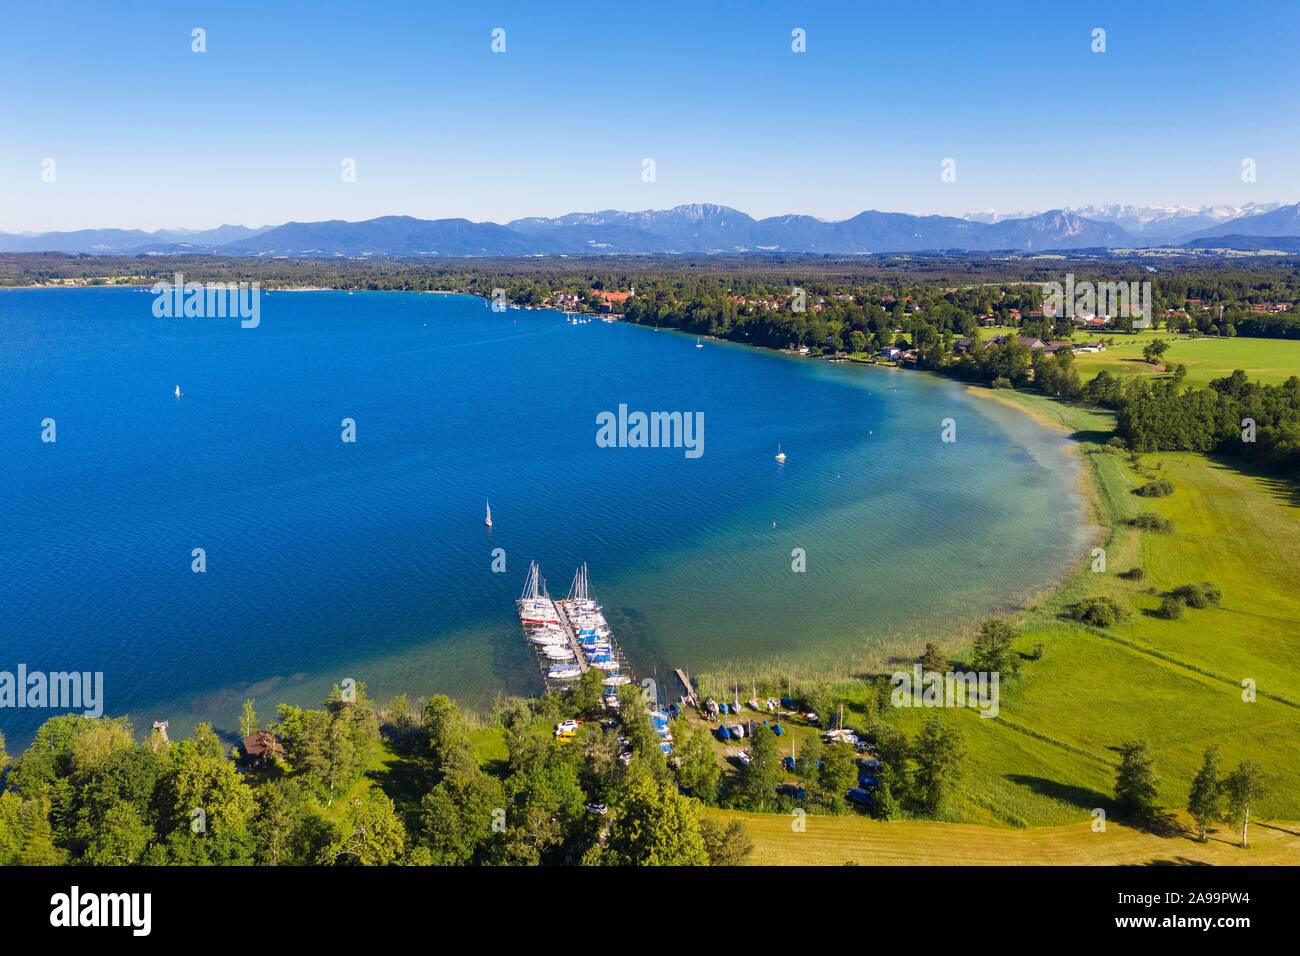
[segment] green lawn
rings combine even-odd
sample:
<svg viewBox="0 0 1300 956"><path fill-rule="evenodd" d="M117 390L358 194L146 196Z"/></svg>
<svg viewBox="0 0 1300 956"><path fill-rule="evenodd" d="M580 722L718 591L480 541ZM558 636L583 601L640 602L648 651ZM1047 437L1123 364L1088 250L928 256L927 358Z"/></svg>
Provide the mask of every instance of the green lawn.
<svg viewBox="0 0 1300 956"><path fill-rule="evenodd" d="M1171 345L1163 359L1166 363L1185 364L1188 369L1186 381L1194 385L1203 385L1216 378L1224 377L1237 369L1245 371L1251 380L1269 384L1279 384L1293 375L1300 375L1300 341L1279 339L1191 337L1160 330L1128 334L1075 331L1071 339L1077 343L1104 339L1108 344L1105 352L1076 354L1076 363L1085 382L1104 369L1114 374L1158 375L1163 369L1147 362L1142 356L1143 346L1155 339L1167 340ZM1018 328L980 328L978 335L981 340L1011 333L1019 334Z"/></svg>
<svg viewBox="0 0 1300 956"><path fill-rule="evenodd" d="M1187 383L1200 386L1241 368L1251 380L1269 384L1279 384L1292 375L1300 375L1300 341L1251 338L1191 338L1162 332L1107 336L1113 343L1102 353L1076 355L1076 362L1085 381L1104 369L1114 373L1156 374L1159 370L1142 358L1142 348L1155 337L1167 340L1171 345L1161 361L1166 362L1187 365ZM1078 333L1076 341L1087 337Z"/></svg>
<svg viewBox="0 0 1300 956"><path fill-rule="evenodd" d="M1300 566L1300 512L1293 487L1242 474L1195 454L1144 454L1136 471L1124 455L1106 454L1094 442L1084 442L1084 453L1096 478L1095 508L1111 530L1106 541L1107 572L1092 574L1084 554L1079 575L1057 597L1022 614L1017 646L1027 653L1037 642L1045 645L1043 660L1025 662L1023 676L1003 692L1001 720L983 719L964 712L972 772L957 818L974 821L998 819L1029 824L1063 823L1106 803L1113 784L1114 746L1126 738L1144 738L1151 744L1165 805L1181 806L1205 746L1220 743L1229 766L1248 756L1263 763L1272 781L1261 812L1282 818L1300 819L1300 689L1293 678L1300 655L1300 589L1295 588L1295 569ZM1224 592L1221 608L1187 611L1182 620L1168 622L1145 613L1159 604L1158 592L1209 579ZM1062 619L1063 608L1084 595L1110 595L1132 610L1128 622L1099 632ZM1096 437L1099 413L1020 392L998 396ZM1121 523L1139 510L1157 511L1175 522L1170 535L1136 532ZM1170 478L1176 491L1165 499L1139 499L1130 491L1154 473ZM1125 581L1116 574L1139 564L1146 570L1145 582ZM1253 704L1242 701L1242 679L1255 680L1259 697ZM923 712L899 712L902 723L915 726Z"/></svg>

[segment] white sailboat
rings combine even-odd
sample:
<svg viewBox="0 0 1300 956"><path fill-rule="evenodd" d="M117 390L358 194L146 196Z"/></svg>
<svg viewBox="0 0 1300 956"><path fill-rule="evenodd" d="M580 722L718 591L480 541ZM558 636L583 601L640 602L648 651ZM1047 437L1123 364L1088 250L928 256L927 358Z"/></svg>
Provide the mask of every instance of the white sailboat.
<svg viewBox="0 0 1300 956"><path fill-rule="evenodd" d="M697 337L696 348L698 349L702 349L703 347L701 340Z"/></svg>
<svg viewBox="0 0 1300 956"><path fill-rule="evenodd" d="M520 620L525 627L534 627L552 625L558 626L560 622L557 609L547 593L544 580L540 576L539 568L535 562L531 562L523 593L517 603Z"/></svg>
<svg viewBox="0 0 1300 956"><path fill-rule="evenodd" d="M786 459L786 454L782 451L780 443L778 446L778 452L775 457L775 461L783 463Z"/></svg>
<svg viewBox="0 0 1300 956"><path fill-rule="evenodd" d="M176 385L174 392L175 398L179 399L182 398L182 393L180 385Z"/></svg>
<svg viewBox="0 0 1300 956"><path fill-rule="evenodd" d="M490 508L490 502L485 498L486 508L486 512L485 523L486 527L491 528L493 524Z"/></svg>

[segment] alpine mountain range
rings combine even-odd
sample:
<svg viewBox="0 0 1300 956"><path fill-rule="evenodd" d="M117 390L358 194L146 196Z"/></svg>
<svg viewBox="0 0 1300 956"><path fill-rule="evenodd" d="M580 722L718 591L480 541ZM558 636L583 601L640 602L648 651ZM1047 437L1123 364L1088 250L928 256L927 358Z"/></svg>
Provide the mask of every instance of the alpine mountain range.
<svg viewBox="0 0 1300 956"><path fill-rule="evenodd" d="M667 210L583 212L553 218L531 217L500 224L457 218L427 220L397 214L354 222L339 220L295 222L257 228L229 224L206 230L167 229L153 232L111 228L24 234L0 233L0 253L55 252L112 255L207 254L229 256L320 258L331 257L507 257L581 255L772 255L777 254L854 255L925 252L1002 252L1019 254L1088 249L1177 248L1300 251L1300 203L1252 203L1244 206L1166 207L1099 205L1006 215L980 211L962 217L867 211L839 222L795 214L756 219L731 207L712 204L683 204Z"/></svg>

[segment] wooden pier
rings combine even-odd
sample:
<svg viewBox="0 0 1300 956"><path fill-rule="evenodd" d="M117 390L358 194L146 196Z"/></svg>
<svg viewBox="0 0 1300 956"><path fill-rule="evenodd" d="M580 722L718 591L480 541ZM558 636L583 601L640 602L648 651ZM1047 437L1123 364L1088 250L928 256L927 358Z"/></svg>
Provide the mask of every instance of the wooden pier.
<svg viewBox="0 0 1300 956"><path fill-rule="evenodd" d="M685 690L685 699L690 706L695 707L699 706L698 698L690 683L689 679L682 669L678 668L675 671L677 678Z"/></svg>
<svg viewBox="0 0 1300 956"><path fill-rule="evenodd" d="M590 667L577 639L576 630L569 617L569 607L566 601L555 601L561 625L566 635L570 649L574 655L581 673L585 674Z"/></svg>

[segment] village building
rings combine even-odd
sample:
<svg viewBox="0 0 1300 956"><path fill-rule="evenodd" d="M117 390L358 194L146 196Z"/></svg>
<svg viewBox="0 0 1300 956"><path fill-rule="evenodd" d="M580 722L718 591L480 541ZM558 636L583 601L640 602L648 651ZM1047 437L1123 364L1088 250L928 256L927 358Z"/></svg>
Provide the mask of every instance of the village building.
<svg viewBox="0 0 1300 956"><path fill-rule="evenodd" d="M266 731L258 731L243 739L243 748L251 763L255 766L262 765L285 756L285 749L275 738L272 734Z"/></svg>
<svg viewBox="0 0 1300 956"><path fill-rule="evenodd" d="M633 286L628 292L613 292L591 289L591 296L599 301L599 309L604 312L615 312L615 306L623 306L630 299L635 297L635 289Z"/></svg>

